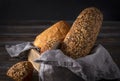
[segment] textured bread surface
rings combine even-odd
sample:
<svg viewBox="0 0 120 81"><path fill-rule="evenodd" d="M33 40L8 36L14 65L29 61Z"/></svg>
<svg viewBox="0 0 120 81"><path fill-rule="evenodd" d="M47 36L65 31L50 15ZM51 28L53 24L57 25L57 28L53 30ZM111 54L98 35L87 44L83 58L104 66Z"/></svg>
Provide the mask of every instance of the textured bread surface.
<svg viewBox="0 0 120 81"><path fill-rule="evenodd" d="M70 28L70 26L64 21L60 21L56 23L44 31L38 35L34 41L34 45L39 48L41 49L41 53L47 50L51 50L49 49L53 48L54 44L59 41L63 41Z"/></svg>
<svg viewBox="0 0 120 81"><path fill-rule="evenodd" d="M80 57L85 56L90 53L91 50L94 45L101 27L103 19L103 15L100 10L94 7L90 7L85 9L79 14L79 15L74 22L70 30L66 36L61 46L61 50L67 55L75 59L79 58Z"/></svg>
<svg viewBox="0 0 120 81"><path fill-rule="evenodd" d="M12 78L16 81L31 81L31 79L33 72L33 67L31 63L27 61L21 61L23 62L19 62L13 65L7 72L7 76L11 77Z"/></svg>

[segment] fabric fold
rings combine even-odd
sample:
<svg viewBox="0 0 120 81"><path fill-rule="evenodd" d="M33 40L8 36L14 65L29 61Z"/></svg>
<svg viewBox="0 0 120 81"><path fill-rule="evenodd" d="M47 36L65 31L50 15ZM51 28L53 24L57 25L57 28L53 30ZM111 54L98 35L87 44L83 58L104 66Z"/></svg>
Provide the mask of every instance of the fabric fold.
<svg viewBox="0 0 120 81"><path fill-rule="evenodd" d="M76 59L73 59L65 55L60 49L48 50L42 53L38 59L37 57L34 61L37 63L40 63L39 75L40 81L94 81L102 79L111 79L109 80L116 79L120 79L120 71L116 64L115 63L107 50L100 44L99 43L91 52L91 54L87 55L87 56ZM34 48L38 49L32 44L34 43L31 42L25 42L20 44L14 45L6 45L5 47L8 53L11 57L15 57L19 56L19 55L27 50Z"/></svg>

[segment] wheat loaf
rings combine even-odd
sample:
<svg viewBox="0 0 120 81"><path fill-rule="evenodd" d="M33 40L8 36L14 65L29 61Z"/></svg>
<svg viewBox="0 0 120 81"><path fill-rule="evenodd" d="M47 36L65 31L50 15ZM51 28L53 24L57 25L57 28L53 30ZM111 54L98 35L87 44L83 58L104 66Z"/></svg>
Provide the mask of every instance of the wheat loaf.
<svg viewBox="0 0 120 81"><path fill-rule="evenodd" d="M33 73L33 69L34 70L32 65L31 62L27 61L22 61L20 62L19 62L15 64L11 67L10 68L7 72L7 76L8 76L15 80L16 81L31 81Z"/></svg>
<svg viewBox="0 0 120 81"><path fill-rule="evenodd" d="M94 7L91 7L84 9L78 16L74 22L70 30L66 36L61 46L61 50L67 55L75 59L80 57L85 56L89 54L91 50L94 45L101 27L103 19L103 15L100 10Z"/></svg>

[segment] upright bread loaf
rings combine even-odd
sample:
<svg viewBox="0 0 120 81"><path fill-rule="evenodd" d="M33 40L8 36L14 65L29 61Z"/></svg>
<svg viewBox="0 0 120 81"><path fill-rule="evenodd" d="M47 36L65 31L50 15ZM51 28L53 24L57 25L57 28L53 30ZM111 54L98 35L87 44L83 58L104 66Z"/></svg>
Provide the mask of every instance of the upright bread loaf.
<svg viewBox="0 0 120 81"><path fill-rule="evenodd" d="M89 54L92 48L93 47L97 37L100 30L100 28L102 24L103 18L103 13L102 15L101 11L94 7L90 7L85 9L84 9L77 18L74 22L70 30L66 36L62 44L61 49L65 54L75 59L86 55Z"/></svg>
<svg viewBox="0 0 120 81"><path fill-rule="evenodd" d="M58 22L52 26L45 30L45 31L38 35L34 41L34 45L39 48L41 49L41 53L47 50L52 49L52 47L57 43L55 42L63 41L70 28L70 26L64 21L60 21Z"/></svg>

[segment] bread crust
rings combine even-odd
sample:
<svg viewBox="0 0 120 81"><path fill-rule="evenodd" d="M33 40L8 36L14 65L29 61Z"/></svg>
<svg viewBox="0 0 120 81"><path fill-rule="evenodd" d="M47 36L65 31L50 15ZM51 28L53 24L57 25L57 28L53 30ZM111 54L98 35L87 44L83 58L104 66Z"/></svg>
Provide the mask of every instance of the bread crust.
<svg viewBox="0 0 120 81"><path fill-rule="evenodd" d="M85 56L89 54L91 50L94 45L101 27L103 19L103 15L100 10L94 7L91 7L84 9L79 15L74 22L70 30L66 36L62 44L61 50L67 55L75 59L80 57Z"/></svg>
<svg viewBox="0 0 120 81"><path fill-rule="evenodd" d="M41 52L41 53L47 50L49 50L53 48L54 44L56 44L56 42L61 41L63 41L70 28L69 24L68 24L64 21L60 21L56 23L44 31L38 35L34 41L34 45L39 48L40 48Z"/></svg>
<svg viewBox="0 0 120 81"><path fill-rule="evenodd" d="M7 72L7 76L11 77L12 78L16 81L31 81L32 76L34 68L33 68L32 64L28 61L23 61L19 62L13 65Z"/></svg>

